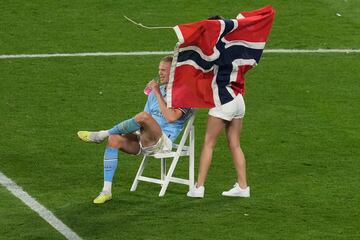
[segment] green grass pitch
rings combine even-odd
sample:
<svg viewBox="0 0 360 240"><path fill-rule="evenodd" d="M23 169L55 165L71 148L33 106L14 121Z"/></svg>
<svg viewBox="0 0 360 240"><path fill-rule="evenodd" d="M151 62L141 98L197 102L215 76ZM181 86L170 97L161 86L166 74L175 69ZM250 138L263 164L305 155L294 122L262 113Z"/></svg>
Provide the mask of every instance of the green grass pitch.
<svg viewBox="0 0 360 240"><path fill-rule="evenodd" d="M235 173L224 136L219 138L206 184L205 198L201 200L188 199L185 195L187 187L171 183L164 198L158 198L159 185L140 182L137 192L128 192L141 160L139 157L120 154L117 172L114 180L113 201L96 207L91 203L102 187L102 158L104 145L84 144L77 139L76 132L82 129L100 129L110 127L117 121L132 116L143 108L146 98L142 91L146 82L155 75L160 56L12 59L0 59L0 170L51 211L68 226L84 239L345 239L360 239L360 209L360 162L360 83L360 54L275 54L265 53L259 65L247 74L245 102L247 109L241 141L247 160L248 181L252 189L251 199L226 199L219 194L235 183ZM242 10L249 10L272 4L278 12L267 48L289 48L306 49L329 48L360 48L360 37L356 30L360 28L360 2L356 0L282 1L137 1L10 1L4 0L0 6L0 54L18 54L172 50L176 41L175 34L170 30L144 30L126 21L122 15L151 26L168 26L200 20L210 15L220 14L230 18ZM0 186L0 239L64 239L61 235L4 188ZM196 168L198 163L205 127L207 110L199 110L196 120ZM148 174L157 175L160 162L154 161L149 164ZM186 175L187 164L180 162L175 174Z"/></svg>

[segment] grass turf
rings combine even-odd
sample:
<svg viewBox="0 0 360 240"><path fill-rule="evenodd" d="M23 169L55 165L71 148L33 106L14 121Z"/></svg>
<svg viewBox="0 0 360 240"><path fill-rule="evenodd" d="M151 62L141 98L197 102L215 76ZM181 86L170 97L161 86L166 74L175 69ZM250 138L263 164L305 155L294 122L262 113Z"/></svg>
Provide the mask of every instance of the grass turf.
<svg viewBox="0 0 360 240"><path fill-rule="evenodd" d="M46 223L35 213L26 206L12 195L4 188L0 188L0 197L1 201L0 208L0 223L1 227L0 234L0 239L14 240L19 239L63 239L61 235L54 229Z"/></svg>
<svg viewBox="0 0 360 240"><path fill-rule="evenodd" d="M299 239L351 239L359 236L356 224L358 217L359 194L353 190L358 188L359 177L358 162L359 126L358 122L359 88L354 83L360 71L352 65L359 58L356 54L312 55L297 55L265 54L261 64L249 74L246 94L247 112L242 138L242 143L248 162L248 177L253 193L251 199L229 199L221 197L220 193L234 183L235 175L224 137L220 139L214 154L214 160L206 186L206 198L200 201L186 199L186 186L170 185L166 198L157 198L159 186L140 182L138 192L130 193L129 188L141 159L121 154L114 185L114 201L102 206L93 206L91 202L101 188L103 145L85 144L76 139L76 131L80 129L97 129L111 126L114 121L131 116L142 108L145 97L141 91L146 79L151 77L159 57L42 59L2 61L1 75L8 80L2 81L2 99L0 107L5 124L1 130L4 137L0 143L0 169L15 180L80 235L86 239L128 238L137 239L147 238L162 239L171 235L173 239L216 239L223 238L236 239L240 236L250 239L268 238L276 235L278 239L294 238ZM196 122L197 160L203 138L206 110L200 110ZM149 174L156 175L159 162L151 162ZM186 172L186 164L182 163L176 173L182 175ZM139 65L147 66L143 72L137 71Z"/></svg>
<svg viewBox="0 0 360 240"><path fill-rule="evenodd" d="M235 180L235 174L224 137L220 138L214 154L214 160L206 183L206 199L194 200L186 198L186 187L171 184L165 198L157 198L159 186L140 182L138 191L130 194L129 189L140 161L138 157L121 155L114 185L114 201L103 206L95 206L90 203L102 187L102 145L86 145L75 138L78 129L98 129L112 126L117 120L129 117L141 110L146 99L142 92L145 83L155 75L159 57L108 57L107 58L0 59L0 132L0 170L15 181L85 239L169 239L236 239L240 238L253 239L359 239L358 226L360 197L356 190L359 186L359 102L360 90L357 81L359 74L359 54L264 54L260 65L248 73L246 101L247 110L241 142L247 158L249 182L252 188L252 197L248 199L230 199L219 196L222 191L231 187ZM232 1L211 2L203 1L158 1L157 3L134 1L49 2L45 5L38 1L19 1L3 1L0 10L0 54L102 51L171 50L176 38L172 31L150 31L141 29L123 20L122 13L145 24L167 26L194 21L219 13L227 17L235 16L239 10L249 10L272 3L278 12L267 48L359 48L359 37L353 33L359 26L359 1L316 1L289 2L243 1L237 9ZM40 220L1 188L1 221L0 238L24 239L51 236L58 237L52 228ZM204 133L206 111L201 109L196 120L196 155L198 160ZM157 174L158 162L150 162L149 174ZM182 176L186 171L186 164L182 163L176 172Z"/></svg>
<svg viewBox="0 0 360 240"><path fill-rule="evenodd" d="M188 0L178 1L160 0L156 2L135 0L129 1L98 0L84 1L49 1L45 3L40 1L8 0L3 0L0 9L0 54L72 52L159 50L172 50L176 41L176 36L172 30L147 30L134 25L125 19L123 14L148 26L174 26L178 24L202 20L208 16L220 14L228 18L233 18L241 11L259 8L269 4L273 5L277 12L273 29L266 47L273 48L354 48L359 47L359 37L354 37L354 31L360 27L360 5L358 0L348 0L338 1L334 0L277 1L267 1L263 0L255 1L247 0L237 3L230 0L209 2L205 0L193 1ZM341 17L337 16L337 12L341 14Z"/></svg>

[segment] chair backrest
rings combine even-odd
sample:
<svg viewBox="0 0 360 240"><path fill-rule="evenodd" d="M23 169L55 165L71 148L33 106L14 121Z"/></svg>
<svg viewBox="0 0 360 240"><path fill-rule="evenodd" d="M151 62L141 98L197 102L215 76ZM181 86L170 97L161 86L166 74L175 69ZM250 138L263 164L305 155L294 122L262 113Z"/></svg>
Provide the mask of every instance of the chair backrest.
<svg viewBox="0 0 360 240"><path fill-rule="evenodd" d="M195 118L196 114L196 110L192 110L191 116L189 118L186 125L185 129L183 133L180 141L179 144L174 144L177 149L179 152L183 149L188 136L193 127L193 125Z"/></svg>

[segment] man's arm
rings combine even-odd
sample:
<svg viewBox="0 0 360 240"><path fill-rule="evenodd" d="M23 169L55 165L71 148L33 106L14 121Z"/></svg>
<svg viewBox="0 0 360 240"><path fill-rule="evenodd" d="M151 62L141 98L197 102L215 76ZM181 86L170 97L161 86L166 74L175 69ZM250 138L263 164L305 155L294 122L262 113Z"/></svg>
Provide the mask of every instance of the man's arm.
<svg viewBox="0 0 360 240"><path fill-rule="evenodd" d="M167 107L165 100L161 94L158 83L154 82L156 81L152 81L147 85L150 87L151 87L157 99L160 110L167 121L171 123L177 120L181 117L183 113L182 111L178 109L168 108Z"/></svg>
<svg viewBox="0 0 360 240"><path fill-rule="evenodd" d="M149 102L147 99L144 109L144 112L146 112L150 113Z"/></svg>

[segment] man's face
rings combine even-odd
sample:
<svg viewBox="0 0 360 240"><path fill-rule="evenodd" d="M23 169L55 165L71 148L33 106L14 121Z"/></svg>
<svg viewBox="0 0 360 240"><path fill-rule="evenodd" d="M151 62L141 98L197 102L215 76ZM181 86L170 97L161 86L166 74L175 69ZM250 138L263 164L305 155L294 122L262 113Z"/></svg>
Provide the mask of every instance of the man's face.
<svg viewBox="0 0 360 240"><path fill-rule="evenodd" d="M161 61L159 65L159 72L158 72L160 80L160 83L165 84L167 84L169 80L169 79L171 64L170 62Z"/></svg>

